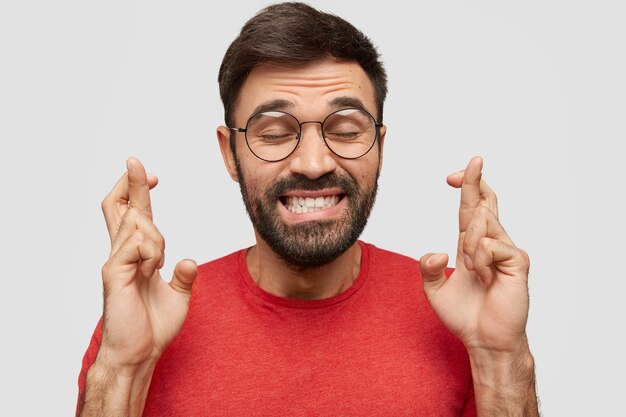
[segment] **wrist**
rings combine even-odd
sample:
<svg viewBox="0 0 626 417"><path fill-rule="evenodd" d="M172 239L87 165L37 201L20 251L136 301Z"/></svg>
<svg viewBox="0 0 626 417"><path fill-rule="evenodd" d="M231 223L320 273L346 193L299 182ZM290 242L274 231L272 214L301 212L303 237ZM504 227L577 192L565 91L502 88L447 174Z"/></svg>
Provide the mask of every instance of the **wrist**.
<svg viewBox="0 0 626 417"><path fill-rule="evenodd" d="M468 349L469 357L472 371L472 375L475 385L486 387L497 387L500 389L509 386L514 387L523 384L534 383L534 359L527 342L525 338L517 344L515 349L505 350L497 350L481 348Z"/></svg>
<svg viewBox="0 0 626 417"><path fill-rule="evenodd" d="M122 360L110 349L103 343L99 349L93 365L97 368L99 372L105 372L121 380L134 381L143 377L147 373L151 374L154 369L159 358L155 356L147 358L141 361L128 361Z"/></svg>
<svg viewBox="0 0 626 417"><path fill-rule="evenodd" d="M153 373L156 365L156 361L148 361L138 365L128 366L115 364L109 360L105 348L98 352L96 359L88 371L83 408L80 416L100 416L102 410L118 410L122 415L131 417L141 416L143 411Z"/></svg>
<svg viewBox="0 0 626 417"><path fill-rule="evenodd" d="M485 349L478 349L468 350L471 367L476 403L477 415L484 417L489 416L529 416L539 417L535 384L534 359L526 342L520 344L518 349L502 351Z"/></svg>

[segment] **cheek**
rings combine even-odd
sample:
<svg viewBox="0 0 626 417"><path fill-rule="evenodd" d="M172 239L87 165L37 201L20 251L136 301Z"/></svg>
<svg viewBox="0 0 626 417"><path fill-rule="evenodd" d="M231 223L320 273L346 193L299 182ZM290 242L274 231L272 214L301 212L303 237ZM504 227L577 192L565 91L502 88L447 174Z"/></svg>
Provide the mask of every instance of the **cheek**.
<svg viewBox="0 0 626 417"><path fill-rule="evenodd" d="M351 174L357 181L362 186L369 186L376 178L379 164L378 159L376 154L374 157L360 160L352 161L356 163L354 166L346 166L347 172Z"/></svg>
<svg viewBox="0 0 626 417"><path fill-rule="evenodd" d="M240 160L240 169L247 192L251 197L263 199L268 189L275 183L281 172L279 167L273 165L277 163L270 164L259 160L256 157L252 156L256 160Z"/></svg>

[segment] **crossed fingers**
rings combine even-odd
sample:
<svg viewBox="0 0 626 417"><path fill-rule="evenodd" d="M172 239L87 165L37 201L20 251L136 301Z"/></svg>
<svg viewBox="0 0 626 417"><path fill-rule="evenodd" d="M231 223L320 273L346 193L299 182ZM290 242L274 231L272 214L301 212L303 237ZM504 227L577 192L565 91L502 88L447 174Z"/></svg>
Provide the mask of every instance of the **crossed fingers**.
<svg viewBox="0 0 626 417"><path fill-rule="evenodd" d="M117 267L122 268L126 265L135 264L143 278L150 278L156 270L163 267L165 243L164 238L152 221L153 218L149 191L159 182L156 177L147 175L142 164L136 158L128 158L127 163L127 170L101 204L111 241L111 254L106 266L106 272Z"/></svg>
<svg viewBox="0 0 626 417"><path fill-rule="evenodd" d="M158 180L155 176L147 175L143 166L136 158L129 158L127 161L127 170L117 182L111 191L105 198L102 203L102 209L111 241L112 249L115 245L116 239L118 232L122 226L124 216L130 208L134 208L140 214L151 222L153 218L149 190L157 186Z"/></svg>
<svg viewBox="0 0 626 417"><path fill-rule="evenodd" d="M465 170L450 175L447 180L450 185L457 188L461 188L461 198L459 212L459 244L457 258L457 266L461 263L468 271L475 271L484 282L491 282L495 275L495 264L512 260L515 265L523 262L524 255L514 244L498 220L498 208L496 195L482 179L482 168L483 162L481 158L475 157L469 163Z"/></svg>
<svg viewBox="0 0 626 417"><path fill-rule="evenodd" d="M493 191L482 178L483 159L479 157L474 157L469 163L466 169L449 175L447 179L448 184L456 188L461 188L461 198L459 214L459 231L464 232L473 215L474 209L480 206L486 207L493 212L497 220L498 217L498 206L496 194Z"/></svg>

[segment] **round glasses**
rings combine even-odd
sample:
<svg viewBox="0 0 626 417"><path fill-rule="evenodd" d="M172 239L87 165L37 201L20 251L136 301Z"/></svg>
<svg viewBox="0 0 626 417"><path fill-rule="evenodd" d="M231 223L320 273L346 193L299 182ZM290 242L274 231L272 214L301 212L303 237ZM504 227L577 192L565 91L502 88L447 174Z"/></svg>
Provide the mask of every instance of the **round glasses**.
<svg viewBox="0 0 626 417"><path fill-rule="evenodd" d="M323 121L310 121L300 122L293 115L280 111L268 111L255 114L249 118L245 128L228 128L234 131L244 133L247 145L252 153L258 158L268 162L275 162L285 159L295 151L302 137L302 125L309 123L316 123L321 125L322 136L325 143L332 152L340 157L347 159L355 159L363 156L371 150L378 136L378 131L382 124L377 122L371 114L364 110L353 108L348 108L336 111L327 116Z"/></svg>

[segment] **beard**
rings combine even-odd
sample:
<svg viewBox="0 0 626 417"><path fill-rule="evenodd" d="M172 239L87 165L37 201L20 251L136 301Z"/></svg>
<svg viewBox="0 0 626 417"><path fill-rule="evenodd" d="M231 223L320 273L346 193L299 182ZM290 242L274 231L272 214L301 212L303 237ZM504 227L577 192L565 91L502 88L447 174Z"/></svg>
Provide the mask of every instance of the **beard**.
<svg viewBox="0 0 626 417"><path fill-rule="evenodd" d="M292 268L299 269L315 268L328 264L340 256L356 242L365 227L374 204L377 192L379 172L377 171L373 184L367 188L359 187L354 178L346 174L329 173L314 180L299 174L277 179L267 190L261 191L250 188L235 156L241 194L248 214L256 231L275 253ZM281 195L291 190L308 190L315 191L338 186L344 192L343 198L348 198L345 214L337 219L316 220L293 224L286 223L281 217L276 206Z"/></svg>

